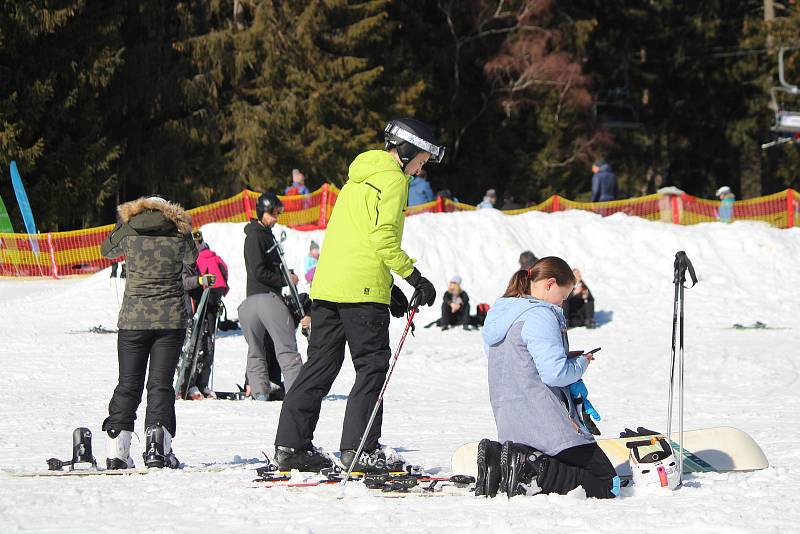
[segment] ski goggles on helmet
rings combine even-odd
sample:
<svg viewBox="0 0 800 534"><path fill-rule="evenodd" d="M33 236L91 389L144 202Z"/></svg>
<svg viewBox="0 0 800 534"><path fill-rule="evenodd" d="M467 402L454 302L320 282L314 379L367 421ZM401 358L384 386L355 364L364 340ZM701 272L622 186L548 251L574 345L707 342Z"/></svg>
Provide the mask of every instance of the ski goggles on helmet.
<svg viewBox="0 0 800 534"><path fill-rule="evenodd" d="M444 158L446 147L436 145L422 138L394 123L390 123L386 128L385 133L403 141L407 142L421 150L430 153L430 157L428 161L434 163L440 163Z"/></svg>

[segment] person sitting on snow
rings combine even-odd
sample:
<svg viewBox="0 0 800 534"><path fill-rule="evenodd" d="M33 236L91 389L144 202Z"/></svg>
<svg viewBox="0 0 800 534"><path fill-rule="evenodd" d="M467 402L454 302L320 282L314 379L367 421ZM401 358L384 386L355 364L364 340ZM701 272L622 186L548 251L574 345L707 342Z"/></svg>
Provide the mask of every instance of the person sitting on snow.
<svg viewBox="0 0 800 534"><path fill-rule="evenodd" d="M504 294L491 308L487 316L482 334L488 362L489 395L497 427L498 441L481 440L477 454L478 472L475 494L495 496L498 491L507 493L509 497L522 494L551 493L565 494L581 485L588 497L611 498L618 495L620 481L613 466L586 427L569 387L582 378L593 358L591 354L570 357L565 321L560 305L573 290L576 280L568 264L559 257L544 257L528 270L520 270L513 275Z"/></svg>
<svg viewBox="0 0 800 534"><path fill-rule="evenodd" d="M439 325L444 331L453 326L463 325L465 330L469 330L469 313L470 307L468 294L461 289L462 278L458 275L454 275L450 280L447 291L444 292L442 305L441 309L442 313Z"/></svg>
<svg viewBox="0 0 800 534"><path fill-rule="evenodd" d="M520 254L518 262L519 262L519 269L523 270L527 270L531 268L535 264L538 259L532 251L526 250Z"/></svg>
<svg viewBox="0 0 800 534"><path fill-rule="evenodd" d="M577 268L572 270L576 280L575 289L566 300L563 305L564 314L569 328L583 326L590 328L596 328L596 323L594 316L594 299L590 290L583 279L580 271Z"/></svg>

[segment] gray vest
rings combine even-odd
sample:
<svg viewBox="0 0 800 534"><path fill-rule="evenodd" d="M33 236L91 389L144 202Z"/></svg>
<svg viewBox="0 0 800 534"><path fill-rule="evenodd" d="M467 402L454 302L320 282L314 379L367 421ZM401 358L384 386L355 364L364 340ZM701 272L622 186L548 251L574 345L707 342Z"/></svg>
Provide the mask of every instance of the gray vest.
<svg viewBox="0 0 800 534"><path fill-rule="evenodd" d="M533 360L521 335L524 321L517 321L509 330L504 340L496 345L487 347L489 392L500 442L511 441L529 445L549 455L554 455L565 449L595 442L594 438L583 426L567 387L551 387L543 383ZM569 350L565 331L562 335L565 352Z"/></svg>

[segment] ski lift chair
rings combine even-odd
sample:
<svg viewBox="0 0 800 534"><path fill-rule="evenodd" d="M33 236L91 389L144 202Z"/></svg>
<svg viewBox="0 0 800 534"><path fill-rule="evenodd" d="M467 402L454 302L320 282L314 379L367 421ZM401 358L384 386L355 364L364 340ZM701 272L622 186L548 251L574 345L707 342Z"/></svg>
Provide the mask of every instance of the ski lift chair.
<svg viewBox="0 0 800 534"><path fill-rule="evenodd" d="M609 90L605 101L596 101L593 105L593 112L595 124L610 129L634 129L641 128L642 124L639 119L639 114L636 108L630 99L629 66L627 62L623 63L624 81L624 86L613 88Z"/></svg>
<svg viewBox="0 0 800 534"><path fill-rule="evenodd" d="M603 127L611 129L634 129L641 128L642 124L639 119L639 115L635 108L629 104L617 102L603 102L599 101L594 103L593 107L593 111L595 123Z"/></svg>
<svg viewBox="0 0 800 534"><path fill-rule="evenodd" d="M762 144L760 148L765 149L788 143L796 143L800 142L800 111L792 111L783 108L778 98L778 93L786 93L792 96L800 95L800 87L787 83L785 79L784 58L784 54L787 48L781 47L779 51L779 78L780 86L772 87L770 91L771 99L770 107L775 113L774 120L771 130L777 133L776 139L770 142Z"/></svg>

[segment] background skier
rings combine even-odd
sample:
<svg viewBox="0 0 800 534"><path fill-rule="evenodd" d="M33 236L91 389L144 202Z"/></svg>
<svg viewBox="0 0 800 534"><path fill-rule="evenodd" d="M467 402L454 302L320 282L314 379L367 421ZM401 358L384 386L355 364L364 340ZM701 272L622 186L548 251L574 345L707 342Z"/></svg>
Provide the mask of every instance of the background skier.
<svg viewBox="0 0 800 534"><path fill-rule="evenodd" d="M458 275L454 275L450 280L447 290L443 293L442 314L439 325L444 331L452 326L463 325L465 329L469 329L469 313L470 307L468 293L461 288L462 278Z"/></svg>
<svg viewBox="0 0 800 534"><path fill-rule="evenodd" d="M192 400L200 400L204 398L217 398L210 386L209 382L214 359L215 340L217 319L222 299L229 292L228 279L228 267L222 258L216 254L204 240L201 230L195 230L192 235L199 252L198 258L194 269L189 276L184 276L184 288L188 291L195 308L198 304L205 286L210 286L206 316L202 324L201 351L198 357L200 361L201 371L197 374L195 383L188 389L188 397Z"/></svg>
<svg viewBox="0 0 800 534"><path fill-rule="evenodd" d="M107 448L107 469L134 468L134 463L130 455L130 441L147 371L146 448L144 459L148 467L178 467L179 463L172 451L171 442L176 433L175 394L172 383L188 320L182 276L184 266L193 266L197 257L197 250L191 236L191 218L182 208L159 197L149 197L129 202L118 206L119 221L101 245L101 254L111 259L124 255L127 263L127 281L118 323L118 350L119 380L109 405L109 414L101 428L108 433Z"/></svg>
<svg viewBox="0 0 800 534"><path fill-rule="evenodd" d="M356 373L356 380L349 394L340 445L342 465L350 466L364 432L389 366L389 313L400 318L408 307L405 296L394 286L391 271L396 272L415 288L410 306L431 305L435 302L435 288L413 265L413 260L400 248L410 176L416 174L428 160L440 162L444 154L429 126L415 119L399 119L389 122L384 133L386 151L372 150L358 155L349 167L349 178L339 194L326 233L324 248L318 263L311 294L313 301L311 315L313 327L309 343L308 360L285 398L276 435L276 459L280 470L294 469L317 471L332 464L329 459L313 447L312 440L323 398L329 391L343 363L345 342L349 347ZM366 441L364 453L355 466L357 471L368 471L385 466L386 456L377 443L381 432L382 412L379 412Z"/></svg>
<svg viewBox="0 0 800 534"><path fill-rule="evenodd" d="M253 399L267 401L270 393L265 336L267 332L274 345L277 359L283 372L285 388L290 389L302 366L302 361L298 351L295 333L296 326L295 321L281 294L282 288L287 285L280 269L280 255L275 249L268 253L276 242L272 230L283 210L283 204L275 194L267 192L258 197L256 207L257 219L253 219L245 228L244 256L247 275L246 298L238 308L240 326L248 345L247 376ZM296 285L299 278L292 272L290 281Z"/></svg>
<svg viewBox="0 0 800 534"><path fill-rule="evenodd" d="M592 169L593 174L592 181L592 187L591 202L599 202L612 201L617 198L617 179L609 164L602 160L599 160L593 164Z"/></svg>

